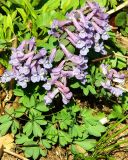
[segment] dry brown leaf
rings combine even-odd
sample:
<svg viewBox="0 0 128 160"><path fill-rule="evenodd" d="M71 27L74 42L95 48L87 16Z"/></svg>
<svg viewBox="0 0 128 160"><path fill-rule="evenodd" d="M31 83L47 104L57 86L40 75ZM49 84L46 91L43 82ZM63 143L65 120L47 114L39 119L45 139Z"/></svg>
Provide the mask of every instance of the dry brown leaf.
<svg viewBox="0 0 128 160"><path fill-rule="evenodd" d="M4 146L2 147L8 150L12 150L10 149L14 148L14 138L12 134L7 134L7 135L0 137L0 144Z"/></svg>
<svg viewBox="0 0 128 160"><path fill-rule="evenodd" d="M75 147L78 152L85 155L86 156L88 156L88 154L86 150L80 146L76 144Z"/></svg>
<svg viewBox="0 0 128 160"><path fill-rule="evenodd" d="M3 151L3 145L0 141L0 159L2 157Z"/></svg>
<svg viewBox="0 0 128 160"><path fill-rule="evenodd" d="M117 42L120 43L123 48L128 49L128 38L127 37L123 37L121 34L117 33L116 36Z"/></svg>

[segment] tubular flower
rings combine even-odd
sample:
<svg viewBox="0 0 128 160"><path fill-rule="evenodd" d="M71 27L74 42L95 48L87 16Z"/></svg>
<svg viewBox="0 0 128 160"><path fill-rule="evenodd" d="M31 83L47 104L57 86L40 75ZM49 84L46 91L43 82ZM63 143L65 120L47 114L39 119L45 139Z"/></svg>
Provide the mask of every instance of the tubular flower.
<svg viewBox="0 0 128 160"><path fill-rule="evenodd" d="M104 88L108 90L114 95L117 97L121 96L123 94L123 90L117 87L119 85L125 84L124 83L125 79L123 78L125 78L124 74L121 74L116 71L117 70L111 69L109 70L107 65L102 64L101 66L102 72L105 78L105 81L103 82L101 82L101 84L103 87Z"/></svg>

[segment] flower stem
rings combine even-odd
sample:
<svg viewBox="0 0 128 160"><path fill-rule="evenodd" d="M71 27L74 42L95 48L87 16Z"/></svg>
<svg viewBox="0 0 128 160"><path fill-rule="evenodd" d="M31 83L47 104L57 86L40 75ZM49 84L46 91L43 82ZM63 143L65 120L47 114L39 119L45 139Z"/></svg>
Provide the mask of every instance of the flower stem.
<svg viewBox="0 0 128 160"><path fill-rule="evenodd" d="M118 7L115 8L117 9L113 9L107 12L109 15L110 15L118 11L127 6L128 6L128 0L126 1L118 6Z"/></svg>

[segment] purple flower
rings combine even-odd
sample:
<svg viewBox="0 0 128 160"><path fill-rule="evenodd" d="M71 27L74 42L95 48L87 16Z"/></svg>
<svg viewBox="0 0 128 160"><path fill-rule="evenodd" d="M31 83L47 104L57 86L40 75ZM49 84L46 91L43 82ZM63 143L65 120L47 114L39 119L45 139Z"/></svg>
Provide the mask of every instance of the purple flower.
<svg viewBox="0 0 128 160"><path fill-rule="evenodd" d="M105 27L107 23L106 21L98 19L97 17L93 17L92 19L94 20L96 24L102 27Z"/></svg>
<svg viewBox="0 0 128 160"><path fill-rule="evenodd" d="M104 32L101 37L103 40L107 40L109 37L109 35L105 32Z"/></svg>
<svg viewBox="0 0 128 160"><path fill-rule="evenodd" d="M26 61L25 65L27 66L31 66L30 65L33 59L33 56L30 56Z"/></svg>
<svg viewBox="0 0 128 160"><path fill-rule="evenodd" d="M76 35L67 29L65 27L65 30L71 39L76 43L79 39Z"/></svg>
<svg viewBox="0 0 128 160"><path fill-rule="evenodd" d="M61 43L60 42L60 46L62 50L66 56L68 58L72 57L72 53L69 52L65 46Z"/></svg>
<svg viewBox="0 0 128 160"><path fill-rule="evenodd" d="M9 62L9 64L14 65L12 66L16 66L20 65L20 63L18 59L16 57L15 59L11 59Z"/></svg>
<svg viewBox="0 0 128 160"><path fill-rule="evenodd" d="M43 85L43 87L46 88L44 89L48 91L51 90L51 85L52 85L48 80L48 82Z"/></svg>
<svg viewBox="0 0 128 160"><path fill-rule="evenodd" d="M85 58L75 55L74 55L70 58L68 59L75 64L78 64L79 65L83 63L84 59Z"/></svg>
<svg viewBox="0 0 128 160"><path fill-rule="evenodd" d="M53 50L52 48L52 51L49 57L49 61L52 63L55 57L57 51L55 47Z"/></svg>
<svg viewBox="0 0 128 160"><path fill-rule="evenodd" d="M31 77L31 80L33 83L41 81L40 80L40 76L39 75L35 73L35 75L34 73Z"/></svg>
<svg viewBox="0 0 128 160"><path fill-rule="evenodd" d="M22 42L15 51L15 52L18 51L24 51L25 45L26 47L27 41L25 40L23 41Z"/></svg>
<svg viewBox="0 0 128 160"><path fill-rule="evenodd" d="M98 26L95 22L92 22L92 24L94 28L98 33L102 34L103 33L103 29Z"/></svg>
<svg viewBox="0 0 128 160"><path fill-rule="evenodd" d="M92 12L87 15L85 19L88 21L94 16L97 10L95 8Z"/></svg>
<svg viewBox="0 0 128 160"><path fill-rule="evenodd" d="M73 22L74 25L79 32L80 30L81 32L82 28L79 23L73 15L71 18Z"/></svg>
<svg viewBox="0 0 128 160"><path fill-rule="evenodd" d="M122 96L123 92L123 90L119 88L113 87L111 87L110 92L117 97Z"/></svg>
<svg viewBox="0 0 128 160"><path fill-rule="evenodd" d="M31 51L35 49L35 38L34 37L32 38L28 41L29 47L29 51Z"/></svg>
<svg viewBox="0 0 128 160"><path fill-rule="evenodd" d="M17 58L23 58L24 57L24 53L20 51L17 51L17 52L16 56L17 54Z"/></svg>
<svg viewBox="0 0 128 160"><path fill-rule="evenodd" d="M112 81L108 80L105 82L101 82L101 85L106 89L110 89L111 87L111 82Z"/></svg>
<svg viewBox="0 0 128 160"><path fill-rule="evenodd" d="M94 39L96 43L98 43L100 39L101 38L99 33L97 33L94 35Z"/></svg>
<svg viewBox="0 0 128 160"><path fill-rule="evenodd" d="M88 47L83 47L80 51L80 55L84 56L87 55L87 54L89 51Z"/></svg>
<svg viewBox="0 0 128 160"><path fill-rule="evenodd" d="M101 65L102 73L105 75L107 75L108 71L108 65L102 64Z"/></svg>
<svg viewBox="0 0 128 160"><path fill-rule="evenodd" d="M46 77L47 73L46 69L42 68L40 68L42 67L38 65L37 67L37 71L40 78L40 81L46 81Z"/></svg>
<svg viewBox="0 0 128 160"><path fill-rule="evenodd" d="M9 82L13 77L13 73L9 71L6 70L0 79L1 82L4 83Z"/></svg>
<svg viewBox="0 0 128 160"><path fill-rule="evenodd" d="M86 43L85 41L81 40L80 40L76 43L76 47L80 49L84 47Z"/></svg>
<svg viewBox="0 0 128 160"><path fill-rule="evenodd" d="M52 103L53 99L59 91L57 88L55 89L51 92L48 92L46 96L44 98L45 103L48 105L50 105Z"/></svg>
<svg viewBox="0 0 128 160"><path fill-rule="evenodd" d="M68 40L75 46L76 46L76 43L69 37L67 37Z"/></svg>
<svg viewBox="0 0 128 160"><path fill-rule="evenodd" d="M24 57L20 60L22 61L28 59L28 58L33 56L34 54L33 50L32 52L30 52L24 55Z"/></svg>
<svg viewBox="0 0 128 160"><path fill-rule="evenodd" d="M20 67L19 71L21 74L25 74L26 75L30 73L30 68L26 66L22 66L24 67Z"/></svg>
<svg viewBox="0 0 128 160"><path fill-rule="evenodd" d="M109 70L107 65L102 64L101 66L103 74L106 76L106 81L101 83L101 84L104 88L108 90L114 95L117 97L122 96L123 92L124 91L116 86L115 88L115 83L118 84L123 84L124 82L124 76L123 74L119 74L116 70L112 69Z"/></svg>
<svg viewBox="0 0 128 160"><path fill-rule="evenodd" d="M84 29L80 31L79 36L80 38L85 39L83 38L88 37L88 35Z"/></svg>
<svg viewBox="0 0 128 160"><path fill-rule="evenodd" d="M27 86L28 81L29 83L29 78L27 77L24 77L20 78L17 82L17 84L21 86L22 88L26 88Z"/></svg>
<svg viewBox="0 0 128 160"><path fill-rule="evenodd" d="M84 24L86 23L86 19L82 11L81 10L77 10L77 14L78 12L80 16L80 23L81 21L83 25Z"/></svg>

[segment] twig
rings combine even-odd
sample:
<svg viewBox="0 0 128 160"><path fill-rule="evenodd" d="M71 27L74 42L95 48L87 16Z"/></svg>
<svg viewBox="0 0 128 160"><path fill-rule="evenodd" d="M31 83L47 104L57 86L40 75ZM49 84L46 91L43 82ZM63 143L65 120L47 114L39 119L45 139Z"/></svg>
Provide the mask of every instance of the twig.
<svg viewBox="0 0 128 160"><path fill-rule="evenodd" d="M127 6L128 6L128 0L127 1L121 4L117 7L115 8L117 9L113 9L107 12L109 15L110 15L118 11Z"/></svg>
<svg viewBox="0 0 128 160"><path fill-rule="evenodd" d="M114 53L114 54L106 56L92 60L92 62L96 62L101 61L108 58L112 57L112 56L125 58L128 59L128 56L121 55L117 53Z"/></svg>
<svg viewBox="0 0 128 160"><path fill-rule="evenodd" d="M128 89L121 87L123 86L117 85L115 86L117 87L127 92L128 92Z"/></svg>
<svg viewBox="0 0 128 160"><path fill-rule="evenodd" d="M114 53L115 56L124 58L128 59L128 56L121 55L116 53Z"/></svg>
<svg viewBox="0 0 128 160"><path fill-rule="evenodd" d="M30 160L18 154L6 149L3 149L3 152L7 153L18 158L22 160Z"/></svg>
<svg viewBox="0 0 128 160"><path fill-rule="evenodd" d="M101 61L105 59L109 58L113 55L107 55L109 56L105 56L101 58L99 58L92 60L92 62L96 62Z"/></svg>

